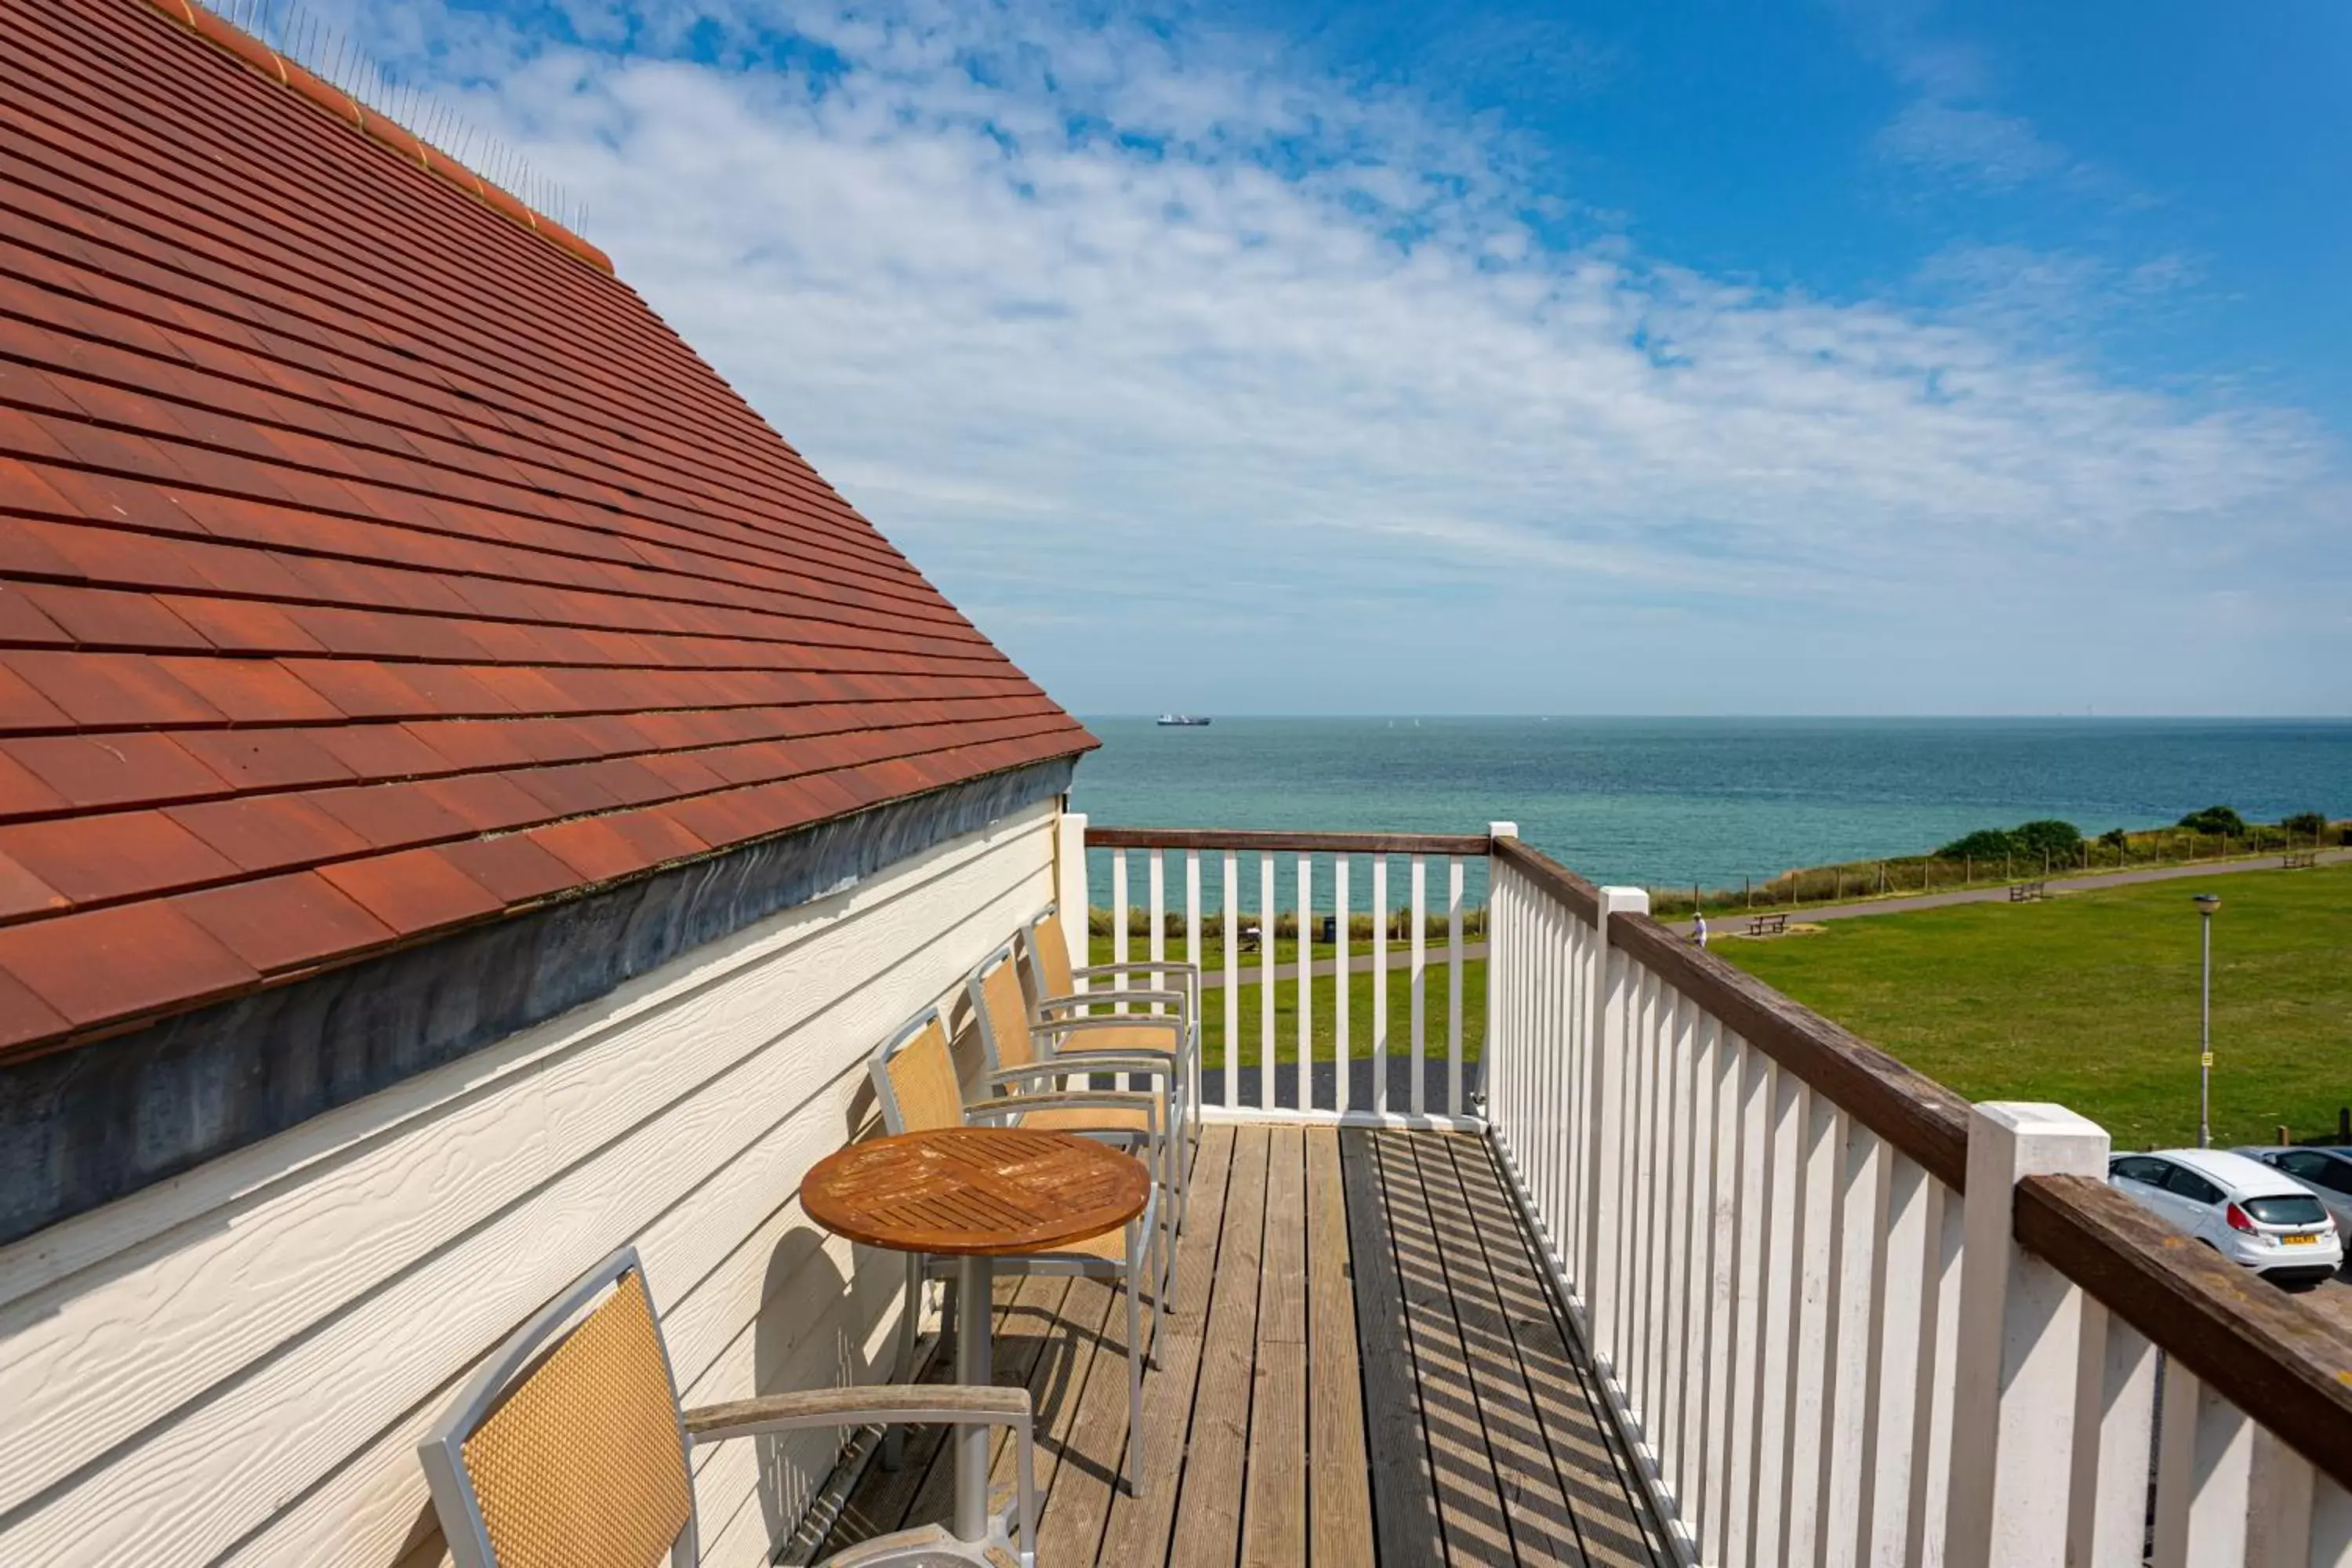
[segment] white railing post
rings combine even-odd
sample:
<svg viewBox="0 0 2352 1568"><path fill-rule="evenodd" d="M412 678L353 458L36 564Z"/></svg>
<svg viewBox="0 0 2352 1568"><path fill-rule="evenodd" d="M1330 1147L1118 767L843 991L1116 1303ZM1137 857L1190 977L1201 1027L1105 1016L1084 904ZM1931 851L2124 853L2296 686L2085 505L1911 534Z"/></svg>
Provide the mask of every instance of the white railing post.
<svg viewBox="0 0 2352 1568"><path fill-rule="evenodd" d="M1611 917L1622 913L1648 913L1649 900L1645 889L1619 887L1601 888L1589 981L1592 1013L1589 1035L1590 1071L1586 1081L1589 1169L1583 1265L1588 1321L1594 1354L1607 1362L1612 1376L1622 1355L1614 1340L1622 1167L1624 1157L1624 1092L1631 987L1626 962L1610 950Z"/></svg>
<svg viewBox="0 0 2352 1568"><path fill-rule="evenodd" d="M1072 968L1082 968L1092 962L1088 954L1089 932L1088 868L1085 841L1087 815L1064 811L1056 820L1055 867L1055 900Z"/></svg>
<svg viewBox="0 0 2352 1568"><path fill-rule="evenodd" d="M1511 1122L1517 1106L1506 1106L1506 1089L1509 1066L1503 1058L1511 1031L1506 1026L1507 1016L1516 1000L1510 988L1515 980L1508 973L1499 862L1491 849L1494 839L1518 837L1516 822L1488 823L1489 851L1486 865L1486 1033L1482 1047L1481 1086L1489 1127L1504 1127L1510 1149L1516 1153L1521 1139L1521 1130Z"/></svg>
<svg viewBox="0 0 2352 1568"><path fill-rule="evenodd" d="M2104 1129L2059 1105L1997 1102L1974 1106L1969 1125L1961 1287L1957 1338L1945 1562L1948 1568L2058 1568L2064 1563L2084 1295L2063 1272L2019 1247L2013 1235L2015 1186L2030 1174L2105 1175L2110 1140Z"/></svg>

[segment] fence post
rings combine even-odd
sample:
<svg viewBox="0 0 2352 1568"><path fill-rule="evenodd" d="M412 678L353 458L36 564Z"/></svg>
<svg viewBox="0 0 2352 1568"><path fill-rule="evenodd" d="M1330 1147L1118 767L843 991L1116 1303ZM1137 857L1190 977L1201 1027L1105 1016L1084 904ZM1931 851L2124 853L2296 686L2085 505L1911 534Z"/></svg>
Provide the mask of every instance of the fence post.
<svg viewBox="0 0 2352 1568"><path fill-rule="evenodd" d="M2025 1252L2013 1238L2015 1184L2029 1173L2104 1176L2110 1139L2104 1129L2059 1105L1992 1101L1973 1107L1969 1126L1947 1527L1946 1568L2060 1568L2064 1562L2084 1303L2084 1292L2053 1266Z"/></svg>
<svg viewBox="0 0 2352 1568"><path fill-rule="evenodd" d="M1649 898L1644 889L1604 886L1599 892L1591 990L1592 1014L1588 1038L1591 1043L1588 1115L1590 1158L1583 1266L1591 1349L1618 1376L1619 1350L1614 1342L1617 1281L1617 1232L1622 1218L1620 1187L1623 1177L1625 1100L1631 998L1623 956L1612 950L1612 916L1649 913Z"/></svg>
<svg viewBox="0 0 2352 1568"><path fill-rule="evenodd" d="M1055 861L1055 900L1073 968L1082 968L1090 963L1088 869L1085 844L1087 815L1065 811L1056 818Z"/></svg>

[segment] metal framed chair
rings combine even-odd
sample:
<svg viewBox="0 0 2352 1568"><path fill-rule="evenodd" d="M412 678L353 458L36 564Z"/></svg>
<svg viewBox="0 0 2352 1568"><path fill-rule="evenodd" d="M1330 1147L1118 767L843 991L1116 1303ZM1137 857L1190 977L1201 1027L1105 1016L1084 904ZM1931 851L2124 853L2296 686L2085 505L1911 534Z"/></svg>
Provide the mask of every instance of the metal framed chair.
<svg viewBox="0 0 2352 1568"><path fill-rule="evenodd" d="M418 1452L456 1568L648 1568L666 1555L672 1568L695 1568L699 1544L689 1457L696 1444L824 1426L929 1423L1010 1426L1017 1442L1018 1554L1024 1568L1034 1568L1036 1518L1032 1407L1025 1389L886 1385L782 1394L685 1410L635 1248L625 1246L580 1279L499 1346L422 1441ZM868 1541L828 1560L829 1568L958 1562L1002 1563L1003 1542L963 1542L934 1524Z"/></svg>
<svg viewBox="0 0 2352 1568"><path fill-rule="evenodd" d="M933 1006L894 1033L875 1051L867 1063L886 1130L891 1133L996 1121L1072 1131L1121 1144L1147 1158L1169 1142L1160 1118L1162 1092L1114 1089L1047 1089L968 1101L957 1073L943 1017ZM1155 1179L1144 1213L1120 1231L1062 1250L994 1258L998 1271L1083 1275L1121 1280L1126 1302L1129 1411L1126 1474L1131 1495L1141 1496L1141 1387L1146 1364L1158 1364L1158 1342L1165 1313L1164 1270L1151 1267L1160 1244L1162 1185ZM920 1283L925 1277L953 1278L954 1259L909 1256L898 1352L898 1376L911 1376ZM1049 1060L1026 1069L991 1070L991 1087L1021 1081L1042 1082L1070 1074L1070 1068ZM1141 1302L1147 1282L1155 1287L1149 1338L1143 1332ZM1138 1069L1165 1073L1164 1064Z"/></svg>
<svg viewBox="0 0 2352 1568"><path fill-rule="evenodd" d="M1181 1131L1189 1110L1181 1045L1181 1018L1175 1016L1095 1016L1075 1009L1042 1016L1034 1015L1023 985L1013 943L998 948L967 976L966 987L983 1051L983 1087L1019 1100L1042 1078L1058 1087L1065 1079L1122 1074L1149 1080L1167 1098L1161 1119L1171 1133L1153 1149L1154 1163L1166 1201L1160 1214L1167 1227L1161 1280L1163 1289L1172 1289L1176 1234L1181 1224L1190 1150ZM1133 1110L1115 1119L1073 1110L1043 1110L1024 1123L1080 1132L1135 1126Z"/></svg>
<svg viewBox="0 0 2352 1568"><path fill-rule="evenodd" d="M1088 1050L1130 1048L1167 1050L1169 1031L1173 1030L1181 1069L1184 1100L1190 1113L1184 1124L1189 1142L1196 1144L1200 1135L1201 973L1198 965L1186 961L1144 960L1072 966L1066 932L1055 906L1050 905L1025 928L1024 942L1033 994L1032 1013L1040 1021L1102 1017L1099 1008L1141 1005L1152 1011L1111 1013L1117 1023L1093 1023L1082 1044ZM1113 981L1106 989L1079 989L1081 982ZM1116 983L1140 976L1148 984L1125 987Z"/></svg>

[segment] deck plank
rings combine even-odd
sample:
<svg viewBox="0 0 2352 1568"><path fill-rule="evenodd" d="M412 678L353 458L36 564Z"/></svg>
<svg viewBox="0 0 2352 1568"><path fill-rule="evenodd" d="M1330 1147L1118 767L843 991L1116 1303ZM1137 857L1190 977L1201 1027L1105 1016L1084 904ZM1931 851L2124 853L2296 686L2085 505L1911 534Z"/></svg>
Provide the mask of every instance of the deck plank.
<svg viewBox="0 0 2352 1568"><path fill-rule="evenodd" d="M1305 1135L1299 1127L1279 1127L1269 1132L1269 1152L1241 1561L1245 1568L1293 1568L1306 1560L1307 1506L1307 1345L1306 1252Z"/></svg>
<svg viewBox="0 0 2352 1568"><path fill-rule="evenodd" d="M1406 1328L1403 1299L1370 1132L1350 1130L1339 1133L1341 1172L1349 1238L1377 1555L1383 1563L1413 1563L1433 1560L1442 1542L1442 1524L1421 1412L1420 1388Z"/></svg>
<svg viewBox="0 0 2352 1568"><path fill-rule="evenodd" d="M1237 1561L1254 1373L1269 1134L1263 1127L1237 1127L1209 1319L1202 1344L1196 1390L1168 1559L1171 1568L1230 1568Z"/></svg>
<svg viewBox="0 0 2352 1568"><path fill-rule="evenodd" d="M1230 1126L1204 1129L1192 1176L1191 1204L1167 1333L1161 1344L1161 1366L1147 1375L1145 1396L1147 1433L1141 1496L1130 1496L1121 1488L1111 1494L1098 1559L1075 1554L1066 1560L1074 1565L1097 1561L1113 1568L1153 1568L1167 1562L1179 1481L1185 1463L1202 1347L1218 1261L1235 1133ZM1040 1546L1081 1534L1083 1515L1065 1525L1049 1516ZM1063 1558L1042 1558L1058 1565Z"/></svg>
<svg viewBox="0 0 2352 1568"><path fill-rule="evenodd" d="M1572 1352L1538 1270L1541 1267L1495 1165L1492 1149L1479 1140L1449 1141L1471 1237L1481 1254L1528 1388L1585 1555L1592 1563L1612 1568L1646 1568L1673 1561L1653 1524L1636 1479L1591 1384L1582 1352Z"/></svg>
<svg viewBox="0 0 2352 1568"><path fill-rule="evenodd" d="M1490 1564L1516 1561L1504 1499L1449 1289L1408 1134L1384 1133L1374 1137L1373 1148L1403 1296L1406 1332L1413 1357L1448 1563Z"/></svg>
<svg viewBox="0 0 2352 1568"><path fill-rule="evenodd" d="M1416 1167L1447 1298L1452 1304L1468 1372L1469 1391L1480 1415L1514 1553L1521 1563L1584 1568L1586 1561L1559 1479L1478 1237L1470 1220L1449 1139L1415 1139L1402 1143Z"/></svg>
<svg viewBox="0 0 2352 1568"><path fill-rule="evenodd" d="M1337 1566L1373 1561L1372 1510L1369 1479L1362 1376L1349 1263L1348 1222L1338 1133L1318 1128L1307 1133L1309 1428L1308 1436L1310 1533L1308 1561Z"/></svg>

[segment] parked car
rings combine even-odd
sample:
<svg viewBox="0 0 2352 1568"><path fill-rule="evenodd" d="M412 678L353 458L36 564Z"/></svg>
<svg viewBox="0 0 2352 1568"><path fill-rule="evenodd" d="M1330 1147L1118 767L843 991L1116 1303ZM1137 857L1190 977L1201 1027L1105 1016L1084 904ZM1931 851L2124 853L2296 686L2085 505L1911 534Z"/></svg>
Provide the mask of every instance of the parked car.
<svg viewBox="0 0 2352 1568"><path fill-rule="evenodd" d="M2113 1156L2109 1169L2111 1184L2170 1224L2273 1283L2289 1289L2310 1289L2333 1276L2343 1263L2343 1242L2326 1208L2314 1193L2285 1173L2243 1154L2214 1150L2172 1150Z"/></svg>
<svg viewBox="0 0 2352 1568"><path fill-rule="evenodd" d="M2238 1152L2290 1175L2313 1192L2327 1209L2340 1234L2352 1234L2352 1147L2249 1147Z"/></svg>

